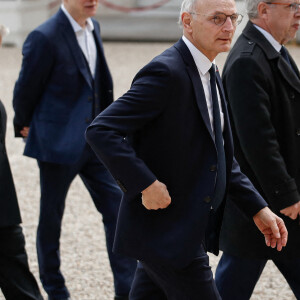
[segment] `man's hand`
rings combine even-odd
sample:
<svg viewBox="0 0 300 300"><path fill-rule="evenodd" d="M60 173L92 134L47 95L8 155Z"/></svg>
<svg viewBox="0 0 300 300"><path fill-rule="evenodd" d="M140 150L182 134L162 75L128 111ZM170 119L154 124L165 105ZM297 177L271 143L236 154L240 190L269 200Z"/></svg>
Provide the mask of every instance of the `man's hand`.
<svg viewBox="0 0 300 300"><path fill-rule="evenodd" d="M163 209L169 206L171 202L171 198L167 189L166 185L157 180L144 190L142 192L142 203L146 209L151 210Z"/></svg>
<svg viewBox="0 0 300 300"><path fill-rule="evenodd" d="M280 213L284 214L285 216L289 217L294 220L295 220L300 213L300 201L295 204L285 208L281 210L280 209Z"/></svg>
<svg viewBox="0 0 300 300"><path fill-rule="evenodd" d="M20 132L20 133L24 138L28 137L29 131L29 127L23 127L23 128Z"/></svg>
<svg viewBox="0 0 300 300"><path fill-rule="evenodd" d="M275 248L277 244L277 250L280 251L282 250L282 247L286 246L288 237L288 233L283 220L276 215L267 207L265 207L258 212L253 218L254 221L259 230L264 234L265 238L266 245Z"/></svg>

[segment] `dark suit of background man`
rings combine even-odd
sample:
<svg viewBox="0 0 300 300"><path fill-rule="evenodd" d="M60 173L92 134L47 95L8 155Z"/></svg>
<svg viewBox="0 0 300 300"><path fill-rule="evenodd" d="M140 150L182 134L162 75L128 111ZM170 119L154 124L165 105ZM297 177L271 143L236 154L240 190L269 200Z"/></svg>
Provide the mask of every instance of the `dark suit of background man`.
<svg viewBox="0 0 300 300"><path fill-rule="evenodd" d="M15 122L16 134L27 138L24 154L37 159L40 170L41 196L40 216L37 237L37 248L41 281L50 299L67 299L69 295L60 267L59 240L66 195L72 181L77 174L81 177L91 196L98 211L102 214L109 257L114 277L116 299L127 299L136 266L136 261L112 254L112 247L118 210L121 197L121 192L106 169L99 161L84 139L84 131L95 116L113 101L112 80L104 55L98 22L90 18L95 14L98 5L97 1L85 0L65 0L61 8L54 16L30 33L23 46L23 62L19 77L15 86L13 103L15 111Z"/></svg>
<svg viewBox="0 0 300 300"><path fill-rule="evenodd" d="M0 100L0 188L0 272L0 287L4 295L7 300L39 300L43 299L41 295L36 281L29 269L28 260L25 248L25 241L21 226L20 227L21 219L15 188L5 147L6 115L4 107Z"/></svg>
<svg viewBox="0 0 300 300"><path fill-rule="evenodd" d="M7 118L4 106L0 100L0 189L0 274L0 288L6 300L43 300L36 281L29 269L28 260L25 248L25 239L20 225L21 219L14 183L5 147L6 125ZM4 27L0 24L0 47L2 40L2 35L4 35Z"/></svg>
<svg viewBox="0 0 300 300"><path fill-rule="evenodd" d="M221 299L215 286L206 251L218 253L218 239L224 206L223 198L227 191L233 195L236 203L250 219L254 218L260 229L265 233L268 246L272 235L272 246L280 250L286 239L285 227L281 219L276 216L266 207L266 203L242 173L233 157L232 137L221 80L212 63L219 52L228 51L235 28L242 18L236 12L234 0L185 0L182 5L181 18L183 25L183 38L140 70L134 79L130 90L99 115L88 128L86 135L89 143L110 171L124 192L119 215L114 250L140 260L130 295L131 300L143 299L196 300ZM277 232L276 239L270 228L271 221L273 232Z"/></svg>
<svg viewBox="0 0 300 300"><path fill-rule="evenodd" d="M292 2L286 0L282 0L272 4L256 0L246 0L250 21L237 41L227 59L223 73L223 82L232 117L236 156L242 170L251 180L257 189L265 198L274 212L282 216L289 232L289 241L287 246L281 253L265 247L263 238L257 232L256 227L244 217L229 196L221 236L221 248L224 252L216 272L216 280L217 286L223 299L238 300L249 299L268 259L272 259L289 284L296 297L300 300L300 226L299 221L300 197L300 82L298 69L293 60L283 45L296 35L300 20L299 1Z"/></svg>

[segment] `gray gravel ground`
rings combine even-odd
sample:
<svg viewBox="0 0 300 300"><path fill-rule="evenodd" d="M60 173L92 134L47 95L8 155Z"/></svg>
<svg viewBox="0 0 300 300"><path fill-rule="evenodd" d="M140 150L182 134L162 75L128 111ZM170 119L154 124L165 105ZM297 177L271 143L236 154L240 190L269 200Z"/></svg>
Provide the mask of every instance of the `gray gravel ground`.
<svg viewBox="0 0 300 300"><path fill-rule="evenodd" d="M113 300L113 287L112 276L109 266L105 247L103 227L101 223L101 217L96 211L88 194L80 180L76 178L71 187L67 199L65 213L63 222L61 242L62 269L73 300ZM36 228L38 220L39 198L39 178L37 165L35 161L22 155L24 145L21 139L14 139L12 123L13 113L11 102L14 83L17 78L21 62L21 51L17 48L1 48L0 53L0 97L6 106L8 117L7 147L18 195L23 218L23 226L26 237L27 247L31 269L38 279L38 273L35 240ZM130 86L131 81L136 72L153 57L171 45L167 43L105 43L106 56L113 75L115 87L115 97L122 95ZM270 300L274 299L287 300L295 299L291 292L289 286L271 261L266 267L252 297L253 300ZM295 59L300 63L300 48L290 46L290 50ZM220 69L222 69L227 54L222 54L216 59ZM214 270L219 258L211 255L211 263ZM0 300L4 299L0 292Z"/></svg>

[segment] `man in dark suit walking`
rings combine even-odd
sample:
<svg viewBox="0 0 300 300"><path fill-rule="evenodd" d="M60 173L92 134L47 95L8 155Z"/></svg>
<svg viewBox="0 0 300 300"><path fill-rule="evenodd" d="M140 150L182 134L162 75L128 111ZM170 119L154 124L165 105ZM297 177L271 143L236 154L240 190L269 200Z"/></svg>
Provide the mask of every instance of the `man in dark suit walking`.
<svg viewBox="0 0 300 300"><path fill-rule="evenodd" d="M289 232L289 242L286 248L279 252L266 248L263 240L251 222L245 218L236 206L233 200L229 194L221 235L221 248L224 252L217 269L216 276L216 283L223 300L244 300L249 299L268 259L272 259L289 284L297 299L300 299L300 227L299 223L300 199L300 117L300 86L299 71L292 58L284 46L290 39L294 38L299 27L300 18L299 1L292 2L287 0L265 2L260 0L247 0L246 3L250 20L228 56L223 73L223 81L232 117L232 126L234 134L235 154L243 172L250 178L254 185L267 201L274 212L282 216Z"/></svg>
<svg viewBox="0 0 300 300"><path fill-rule="evenodd" d="M20 225L21 219L15 188L6 151L5 143L6 123L6 115L5 108L0 100L0 188L0 272L0 287L4 295L7 300L43 300L36 281L29 269L28 260L25 248L25 239ZM1 34L0 36L0 45L1 43Z"/></svg>
<svg viewBox="0 0 300 300"><path fill-rule="evenodd" d="M218 53L229 50L233 34L242 17L238 14L233 0L186 0L182 2L181 19L183 30L183 38L140 70L134 79L130 90L99 115L88 128L86 135L88 141L96 153L102 160L124 192L119 215L114 247L115 251L140 260L130 295L131 300L143 299L196 300L221 299L215 286L206 251L218 253L218 240L224 206L224 197L227 192L233 195L236 203L264 234L267 244L280 250L286 243L287 236L284 223L266 207L266 203L243 174L233 156L232 137L221 80L213 62Z"/></svg>
<svg viewBox="0 0 300 300"><path fill-rule="evenodd" d="M20 225L21 219L14 183L6 151L5 141L6 131L6 124L7 118L4 106L0 99L0 188L0 273L0 287L6 300L43 300L36 281L29 268L27 254L25 248L25 239ZM0 25L0 46L1 48L2 38L6 31L4 26Z"/></svg>
<svg viewBox="0 0 300 300"><path fill-rule="evenodd" d="M15 113L14 123L17 136L22 136L27 138L24 154L37 159L40 170L41 198L40 215L37 236L37 248L41 281L51 300L68 299L70 295L60 269L59 239L66 195L74 176L79 175L90 193L96 207L103 217L108 253L114 277L116 299L127 299L136 266L136 261L113 254L112 247L121 192L109 173L86 143L84 137L85 130L93 118L113 101L112 80L104 55L98 22L93 19L99 2L90 0L64 0L63 5L54 16L29 34L23 46L23 61L20 74L15 86L13 102Z"/></svg>

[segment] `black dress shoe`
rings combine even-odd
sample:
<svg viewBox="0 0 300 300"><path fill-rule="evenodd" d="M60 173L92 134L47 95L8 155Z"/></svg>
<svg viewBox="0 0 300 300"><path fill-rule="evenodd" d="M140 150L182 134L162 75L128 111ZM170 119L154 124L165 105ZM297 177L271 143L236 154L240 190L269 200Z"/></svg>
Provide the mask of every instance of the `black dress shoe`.
<svg viewBox="0 0 300 300"><path fill-rule="evenodd" d="M127 296L116 296L115 295L114 300L129 300L129 297Z"/></svg>

